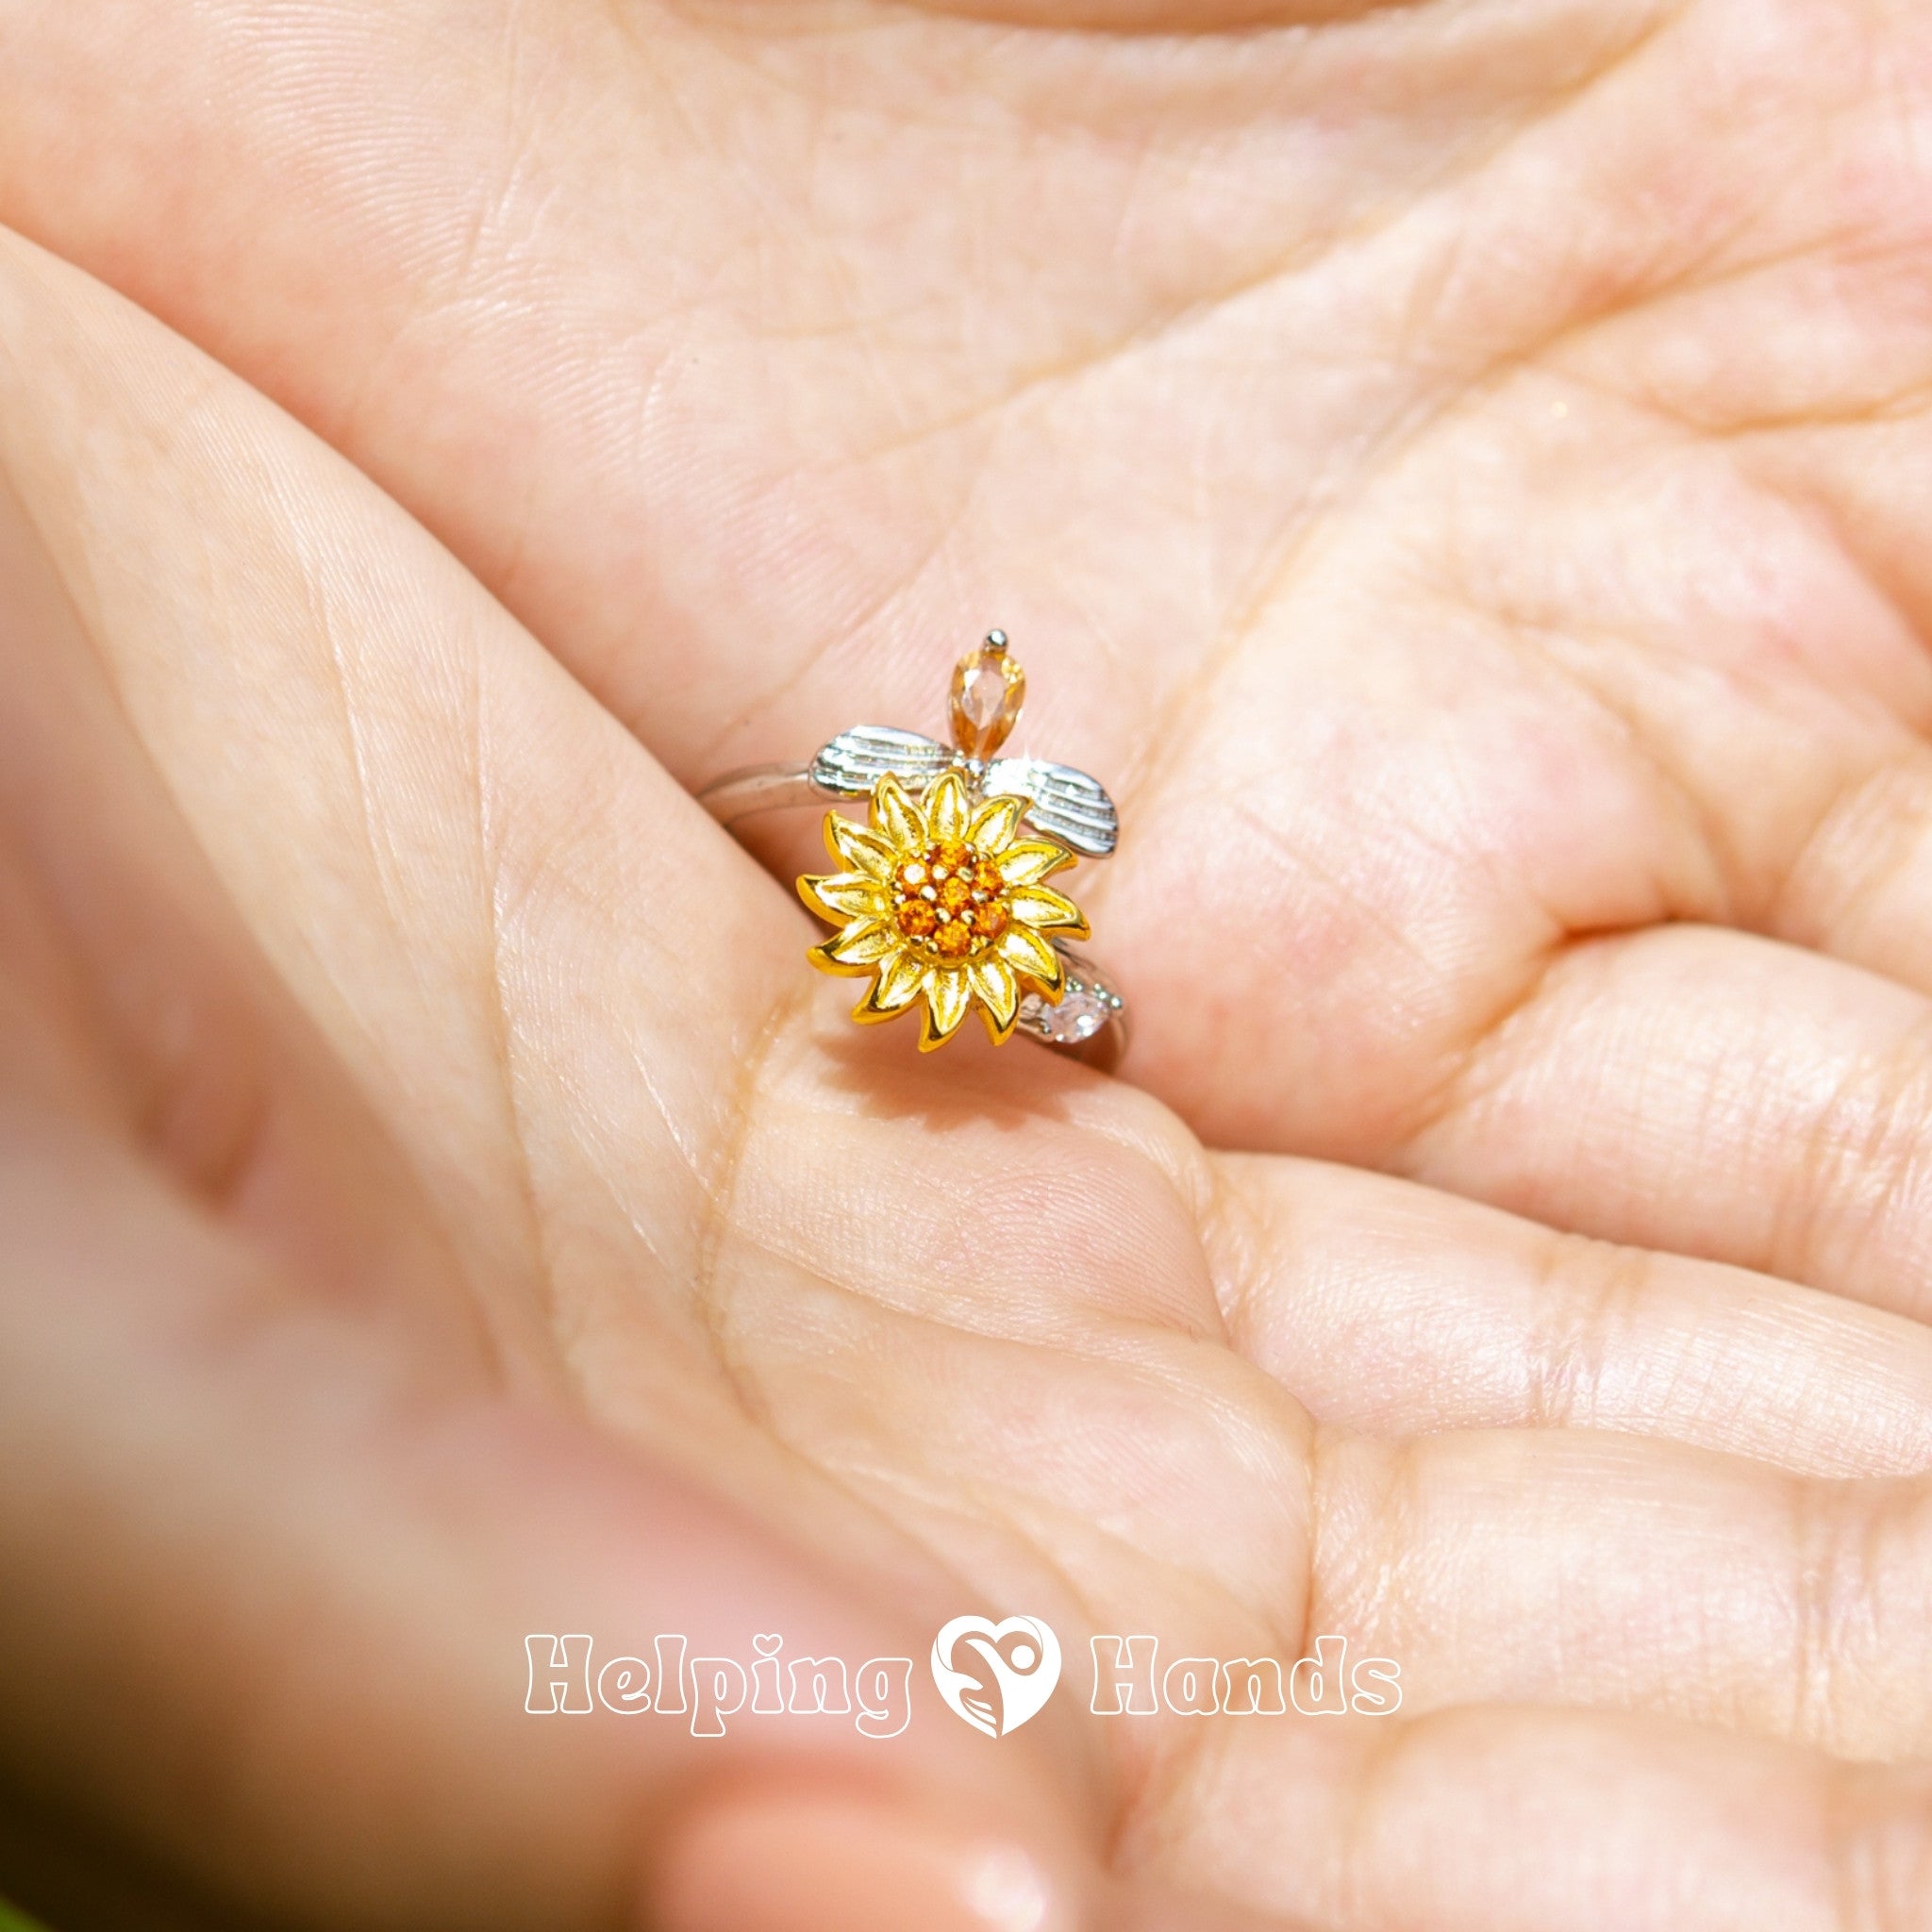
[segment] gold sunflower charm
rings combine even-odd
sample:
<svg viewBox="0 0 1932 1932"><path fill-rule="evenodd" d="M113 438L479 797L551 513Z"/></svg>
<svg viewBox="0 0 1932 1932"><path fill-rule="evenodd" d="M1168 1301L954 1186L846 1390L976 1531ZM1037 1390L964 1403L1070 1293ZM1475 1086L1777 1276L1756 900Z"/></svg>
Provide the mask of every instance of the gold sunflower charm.
<svg viewBox="0 0 1932 1932"><path fill-rule="evenodd" d="M997 629L956 665L951 688L951 745L903 728L860 724L836 735L805 764L778 763L727 772L702 789L699 798L721 823L820 800L870 801L868 826L827 813L824 838L839 871L797 881L807 906L840 930L808 956L824 971L872 978L854 1018L870 1024L924 1003L923 1050L944 1044L976 1004L995 1044L1018 1032L1106 1072L1118 1066L1127 1041L1125 1001L1107 974L1067 941L1087 937L1087 922L1072 902L1044 882L1083 857L1100 860L1114 852L1119 834L1118 813L1104 786L1084 771L1037 757L996 757L1019 719L1027 680Z"/></svg>
<svg viewBox="0 0 1932 1932"><path fill-rule="evenodd" d="M799 878L800 896L814 912L841 929L808 954L814 964L830 973L870 975L872 983L853 1016L863 1024L889 1020L924 998L922 1051L943 1045L976 1005L995 1044L1011 1035L1025 993L1058 1004L1065 990L1065 973L1052 936L1083 940L1090 929L1076 906L1044 881L1076 862L1072 853L1055 841L1016 837L1028 800L1007 794L976 803L966 770L941 772L919 801L889 772L872 786L868 828L828 811L824 836L838 873Z"/></svg>

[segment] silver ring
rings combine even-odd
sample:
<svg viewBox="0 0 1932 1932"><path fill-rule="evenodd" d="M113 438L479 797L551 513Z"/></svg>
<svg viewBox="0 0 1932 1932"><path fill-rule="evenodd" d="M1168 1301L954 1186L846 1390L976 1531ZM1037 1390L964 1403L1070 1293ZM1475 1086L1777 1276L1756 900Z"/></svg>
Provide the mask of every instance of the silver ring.
<svg viewBox="0 0 1932 1932"><path fill-rule="evenodd" d="M723 824L780 808L867 800L867 824L827 809L824 836L836 871L797 880L806 906L838 929L808 956L822 971L865 977L869 986L852 1017L868 1024L922 1010L921 1050L941 1047L976 1009L996 1045L1017 1032L1108 1072L1118 1066L1128 1041L1125 1002L1111 978L1071 942L1089 937L1084 914L1051 880L1085 859L1106 858L1118 843L1118 814L1105 788L1082 771L1038 758L995 757L1020 717L1026 681L1003 632L995 631L956 666L951 692L952 744L890 726L858 725L834 737L806 764L769 765L725 774L700 791L699 801Z"/></svg>

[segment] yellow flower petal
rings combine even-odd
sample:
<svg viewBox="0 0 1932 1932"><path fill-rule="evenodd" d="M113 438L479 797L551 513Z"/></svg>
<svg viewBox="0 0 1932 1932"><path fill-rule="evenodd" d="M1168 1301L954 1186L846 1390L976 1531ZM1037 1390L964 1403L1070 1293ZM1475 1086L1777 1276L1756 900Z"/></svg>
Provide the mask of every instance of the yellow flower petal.
<svg viewBox="0 0 1932 1932"><path fill-rule="evenodd" d="M813 960L826 970L860 971L904 949L904 941L891 926L876 919L861 918L853 921L839 933L811 950Z"/></svg>
<svg viewBox="0 0 1932 1932"><path fill-rule="evenodd" d="M1087 937L1089 929L1085 918L1072 902L1057 891L1042 885L1010 888L1008 896L1008 904L1013 917L1028 926L1047 930L1064 930L1074 937Z"/></svg>
<svg viewBox="0 0 1932 1932"><path fill-rule="evenodd" d="M1053 842L1029 841L1010 844L998 856L997 864L1002 876L1009 885L1035 884L1074 862L1074 855Z"/></svg>
<svg viewBox="0 0 1932 1932"><path fill-rule="evenodd" d="M1063 983L1063 971L1058 955L1050 944L1030 927L1014 924L1003 935L996 949L997 955L1024 978L1045 991L1058 993Z"/></svg>
<svg viewBox="0 0 1932 1932"><path fill-rule="evenodd" d="M970 1008L971 992L966 973L957 969L933 969L927 984L927 1007L921 1044L922 1051L929 1051L941 1044L957 1031Z"/></svg>
<svg viewBox="0 0 1932 1932"><path fill-rule="evenodd" d="M955 769L943 773L927 790L924 800L926 823L933 840L961 840L966 838L971 816L969 789L964 774Z"/></svg>
<svg viewBox="0 0 1932 1932"><path fill-rule="evenodd" d="M969 986L984 1010L989 1032L996 1043L1003 1041L1010 1032L1016 1019L1019 996L1018 985L1011 967L996 957L971 962L967 969Z"/></svg>
<svg viewBox="0 0 1932 1932"><path fill-rule="evenodd" d="M884 916L891 905L890 891L884 883L860 873L846 873L824 876L804 876L797 881L801 896L811 909L840 921L861 915L877 919Z"/></svg>
<svg viewBox="0 0 1932 1932"><path fill-rule="evenodd" d="M973 815L966 834L968 841L983 854L991 856L1000 854L1008 846L1027 804L1024 797L1005 795L991 798Z"/></svg>
<svg viewBox="0 0 1932 1932"><path fill-rule="evenodd" d="M872 822L874 832L902 853L923 850L929 841L926 818L895 776L888 773L877 780L873 791L871 806Z"/></svg>
<svg viewBox="0 0 1932 1932"><path fill-rule="evenodd" d="M851 872L857 872L882 881L890 877L896 858L893 850L885 841L835 811L827 811L824 828L824 841L834 862Z"/></svg>
<svg viewBox="0 0 1932 1932"><path fill-rule="evenodd" d="M865 998L854 1011L854 1018L868 1023L888 1018L907 1008L919 993L931 969L908 950L902 949L886 963Z"/></svg>

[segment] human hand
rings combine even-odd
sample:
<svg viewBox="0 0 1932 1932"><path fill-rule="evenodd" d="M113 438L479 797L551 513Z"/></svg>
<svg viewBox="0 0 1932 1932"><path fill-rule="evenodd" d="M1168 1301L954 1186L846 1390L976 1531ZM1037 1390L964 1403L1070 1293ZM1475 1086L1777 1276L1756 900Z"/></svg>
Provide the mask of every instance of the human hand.
<svg viewBox="0 0 1932 1932"><path fill-rule="evenodd" d="M1343 1728L1167 1740L1116 1787L1124 1861L1339 1925L1411 1913L1429 1924L1681 1923L1687 1896L1711 1924L1829 1923L1861 1870L1907 1898L1926 1817L1908 1778L1834 1763L1922 1756L1926 1538L1918 1486L1789 1482L1916 1472L1925 1445L1921 805L1927 698L1910 534L1919 456L1917 24L1838 7L1375 15L1297 37L1056 35L942 17L740 8L504 22L388 9L329 14L297 43L223 12L37 20L8 64L6 206L15 221L122 284L301 412L441 534L681 778L810 744L858 711L918 723L933 687L933 638L997 618L1033 669L1039 742L1116 780L1131 832L1110 886L1085 895L1141 1020L1134 1072L1214 1142L1391 1168L1538 1219L1541 1229L1344 1170L1200 1155L1128 1095L1131 1131L1085 1117L1050 1217L1071 1254L1053 1302L1001 1303L1008 1223L963 1304L1009 1337L1092 1305L1187 1354L1162 1375L1187 1444L1126 1532L1106 1513L1130 1459L1106 1428L1087 1467L1024 1471L1021 1547L947 1556L991 1597L1070 1570L1077 1624L1132 1620L1209 1651L1343 1625L1404 1662L1402 1749ZM817 1468L879 1487L914 1530L955 1484L1012 1533L985 1404L952 1375L943 1441L916 1374L780 1401L787 1321L751 1291L739 1307L766 1428ZM953 1083L891 1135L892 1158L950 1158ZM1087 1174L1122 1144L1158 1147L1165 1190ZM808 1270L863 1292L865 1263L810 1223ZM842 1159L832 1181L775 1184L769 1231L873 1163ZM1000 1064L995 1092L1057 1091L1059 1072ZM1526 1858L1508 1808L1529 1792L1545 1859ZM1766 188L1822 138L1830 164ZM872 1292L902 1296L917 1241Z"/></svg>

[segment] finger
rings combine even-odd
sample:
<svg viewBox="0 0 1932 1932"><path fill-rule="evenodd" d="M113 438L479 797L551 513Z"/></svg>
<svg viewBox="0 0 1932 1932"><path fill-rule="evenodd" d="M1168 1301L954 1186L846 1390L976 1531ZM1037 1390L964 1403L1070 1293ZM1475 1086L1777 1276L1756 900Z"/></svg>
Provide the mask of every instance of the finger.
<svg viewBox="0 0 1932 1932"><path fill-rule="evenodd" d="M1626 939L1582 944L1558 956L1532 996L1445 1084L1433 1119L1399 1158L1416 1177L1495 1202L1545 1223L1614 1241L1729 1262L1922 1318L1932 1312L1932 1174L1923 1157L1932 1094L1926 1057L1932 1010L1923 996L1863 971L1771 941L1711 928L1673 927Z"/></svg>
<svg viewBox="0 0 1932 1932"><path fill-rule="evenodd" d="M1932 1486L1924 1477L1840 1481L1803 1477L1668 1442L1578 1432L1504 1431L1431 1437L1395 1447L1357 1439L1331 1442L1318 1460L1309 1630L1354 1632L1373 1654L1401 1660L1406 1710L1491 1701L1583 1705L1660 1713L1812 1744L1845 1757L1904 1758L1932 1750Z"/></svg>
<svg viewBox="0 0 1932 1932"><path fill-rule="evenodd" d="M1577 1239L1429 1189L1346 1169L1263 1157L1221 1157L1214 1162L1221 1183L1208 1224L1208 1252L1232 1346L1290 1388L1319 1423L1390 1437L1464 1429L1573 1426L1655 1435L1824 1476L1915 1473L1932 1463L1932 1332L1918 1323L1740 1270Z"/></svg>
<svg viewBox="0 0 1932 1932"><path fill-rule="evenodd" d="M17 520L0 524L9 575L8 701L25 748L4 777L9 969L0 1136L0 1274L24 1288L0 1304L0 1539L10 1577L0 1623L8 1686L0 1777L159 1883L254 1913L405 1924L606 1923L641 1914L675 1868L693 1911L709 1887L702 1826L742 1812L735 1779L836 1792L871 1829L869 1874L898 1855L915 1918L969 1883L971 1863L1012 1838L991 1813L962 1833L953 1808L977 1801L941 1770L924 1806L882 1814L872 1792L966 1734L948 1724L874 1756L856 1728L761 1726L710 1753L673 1723L532 1735L518 1686L528 1629L592 1628L609 1656L638 1647L640 1615L719 1656L749 1654L750 1631L778 1622L808 1655L917 1655L808 1562L775 1553L714 1502L600 1445L574 1422L507 1401L450 1315L399 1334L378 1304L425 1270L423 1201L212 883L168 792L155 781L44 559ZM835 1918L861 1877L831 1860L807 1875L765 1865L787 1899L746 1900L741 1924L770 1923L814 1889ZM1048 1902L1086 1882L1074 1823L1019 1851L1021 1875ZM30 350L35 271L11 250L3 309L10 350ZM61 414L58 369L30 407L6 412L20 452ZM263 1126L234 1154L223 1112L239 1086ZM63 528L48 476L91 480L42 461L25 479L54 530ZM291 495L314 541L329 529L326 491ZM199 1031L244 1064L195 1064ZM31 971L42 960L81 964L93 1013L68 974ZM172 1157L173 1187L142 1166L153 1141ZM242 565L209 521L203 556ZM130 658L156 639L113 629ZM361 1293L325 1292L345 1270ZM105 367L100 393L128 395Z"/></svg>
<svg viewBox="0 0 1932 1932"><path fill-rule="evenodd" d="M1148 1867L1208 1865L1226 1874L1229 1890L1266 1908L1301 1912L1326 1932L1413 1925L1433 1932L1916 1932L1932 1867L1932 1781L1922 1768L1868 1768L1661 1722L1547 1711L1484 1708L1441 1713L1418 1721L1349 1718L1224 1725L1207 1737L1127 1844L1129 1857ZM1287 1840L1304 1849L1296 1859L1269 1858L1261 1849Z"/></svg>
<svg viewBox="0 0 1932 1932"><path fill-rule="evenodd" d="M0 1537L9 1581L0 1611L0 1778L80 1838L232 1909L329 1923L573 1925L651 1917L674 1874L683 1910L723 1887L705 1833L792 1791L842 1800L846 1851L801 1874L768 1856L737 1924L796 1926L802 1898L841 1924L896 1859L896 1900L915 1921L968 1911L989 1855L1054 1917L1097 1883L1087 1799L1024 1790L941 1711L895 1744L848 1727L758 1725L716 1751L674 1724L562 1725L533 1742L521 1696L527 1631L591 1629L606 1656L630 1653L658 1626L728 1657L775 1623L809 1655L915 1658L958 1587L855 1507L811 1513L819 1553L798 1557L700 1488L614 1448L561 1407L506 1397L494 1373L521 1338L508 1324L489 1364L449 1308L400 1334L368 1305L412 1270L447 1179L432 1157L475 1143L460 1050L380 1068L371 1018L405 1036L422 1010L381 1013L402 925L434 968L441 935L462 977L469 927L423 914L449 877L376 807L415 781L428 821L441 808L436 742L354 688L358 571L376 573L390 621L480 626L558 675L480 600L439 605L407 560L430 546L301 433L82 278L12 243L0 249L1 452L47 541L0 519L9 582L7 699L30 748L0 780L8 948L0 1142ZM759 1457L751 1429L696 1431L701 1396L658 1424L723 1487ZM427 1131L386 1143L357 1086L402 1118L410 1070ZM190 595L168 566L188 547L241 604ZM116 570L156 566L144 620L123 625ZM1089 1777L1058 1721L1039 1739L1070 1795ZM754 902L781 903L775 889L691 812ZM796 1534L811 1482L795 1474L761 1493ZM196 1037L236 1029L241 1067L195 1065ZM276 655L209 647L246 609ZM357 1058L346 1079L318 1046L307 1004ZM932 1763L924 1796L896 1810L878 1794ZM347 850L393 890L363 908ZM458 737L464 823L478 814L475 769ZM101 469L64 461L62 436L93 436ZM310 681L338 693L333 724L304 708ZM493 1257L472 1225L464 1258L485 1281ZM206 741L180 715L202 703L221 713ZM554 721L539 702L516 715L540 733ZM896 1609L866 1610L849 1573ZM275 986L278 955L303 998Z"/></svg>
<svg viewBox="0 0 1932 1932"><path fill-rule="evenodd" d="M275 981L213 872L187 835L173 798L130 724L8 473L0 441L0 731L9 750L0 764L0 1015L11 1033L4 1084L9 1091L77 1112L103 1133L140 1142L169 1175L343 1303L475 1352L484 1344L451 1246L426 1220L411 1175L297 1005Z"/></svg>
<svg viewBox="0 0 1932 1932"><path fill-rule="evenodd" d="M1077 1538L1068 1566L1121 1593L1235 1547L1214 1456L1270 1455L1289 1496L1281 1524L1241 1539L1244 1592L1263 1602L1295 1557L1291 1404L1195 1331L1216 1319L1199 1262L1184 1191L1168 1173L1187 1137L1151 1103L1043 1058L966 1059L946 1135L908 1128L931 1087L826 1048L847 1033L789 1017L805 939L796 910L431 544L284 420L72 272L16 247L0 286L6 442L81 608L77 620L225 888L386 1123L476 1273L503 1355L551 1369L591 1414L815 1544L916 1616L931 1618L909 1551L938 1537L988 1597L1048 1581L1065 1594L1033 1536L1095 1506L1126 1452L1147 1468L1151 1394L1185 1458L1132 1526ZM841 1111L871 1135L893 1275L908 1277L907 1234L925 1209L930 1245L911 1271L961 1307L953 1258L962 1193L1008 1205L981 1222L991 1279L1040 1250L1041 1196L1013 1186L1012 1125L1059 1124L1047 1156L1078 1163L1087 1141L1112 1148L1124 1173L1103 1174L1066 1251L1084 1266L1087 1229L1138 1267L1089 1290L1119 1304L1118 1323L1059 1317L1067 1345L1092 1357L1064 1453L1008 1456L1003 1423L1022 1394L1044 1416L1070 1403L1066 1353L991 1335L941 1409L911 1374L937 1328L879 1307L871 1324L822 1318L863 1297L814 1296L841 1260L823 1224L858 1234L847 1208L826 1215L787 1150L837 1151L826 1123ZM749 1932L753 1906L715 1872L785 1876L797 1831L766 1816L764 1857L742 1855L754 1820L707 1825L692 1863L650 1859L679 1894L718 1896ZM300 1866L309 1840L279 1835L303 1741L291 1733L287 1788L256 1781L264 1849ZM1252 1423L1228 1392L1204 1429L1190 1365L1208 1361L1266 1400ZM900 1468L908 1433L947 1482L941 1495L909 1497ZM175 1775L181 1752L166 1734L125 1767L132 1785ZM1117 1917L1215 1924L1215 1910L1135 1897ZM420 1703L367 1762L417 1761ZM283 1483L284 1541L300 1557L311 1491ZM822 1400L846 1381L894 1419L874 1455L863 1407ZM658 1548L665 1620L701 1616ZM342 1530L385 1548L429 1534L382 1519ZM766 1255L761 1209L802 1248L794 1269ZM205 1853L210 1885L248 1850L215 1837ZM580 1592L544 1543L549 1606ZM1003 1325L1040 1331L1041 1310L1013 1297ZM788 988L768 1014L760 977L781 958ZM1162 1507L1213 1490L1220 1520ZM276 1482L275 1465L222 1451L224 1465ZM86 1810L86 1763L55 1796ZM648 1539L653 1519L635 1499L612 1507ZM123 1810L102 1799L85 1822L123 1831ZM157 1857L176 1857L167 1816L152 1827ZM1185 1575L1161 1588L1198 1600L1213 1587ZM217 1550L202 1563L210 1589L234 1570ZM504 1862L553 1853L506 1836ZM209 1775L225 1774L236 1752L214 1737ZM450 1587L485 1601L489 1583L466 1573ZM250 1602L268 1587L250 1570L234 1586ZM220 623L208 621L208 578L224 586ZM931 1862L919 1819L907 1860ZM504 1917L525 1909L512 1874ZM321 1579L336 1555L305 1553ZM193 1471L165 1474L189 1498Z"/></svg>
<svg viewBox="0 0 1932 1932"><path fill-rule="evenodd" d="M1191 1604L1242 1629L1274 1625L1304 1561L1307 1420L1288 1392L1228 1351L1198 1241L1198 1148L1164 1108L1028 1047L955 1041L941 1088L903 1040L852 1030L837 991L815 1000L803 915L447 558L306 434L83 278L28 251L0 326L33 382L0 372L0 441L41 478L77 477L79 512L46 518L135 719L227 890L408 1158L478 1276L499 1348L532 1379L576 1395L598 1422L788 1526L804 1514L862 1563L899 1535L942 1545L983 1592L1077 1617L1104 1603L1124 1616ZM208 623L204 558L220 558L225 622ZM263 504L301 505L299 546ZM117 510L132 475L154 486Z"/></svg>
<svg viewBox="0 0 1932 1932"><path fill-rule="evenodd" d="M656 1291L625 1305L658 1323L662 1374L686 1375L708 1351L685 1312L684 1284L698 1274L713 1179L737 1126L741 1068L802 985L805 918L424 533L285 417L97 286L8 239L0 286L0 455L33 505L48 555L113 693L241 918L428 1184L508 1363L556 1379L552 1300L615 1254ZM586 1096L583 1136L551 1134L530 1083ZM585 1025L590 1001L629 987L620 1041ZM575 1221L561 1262L544 1244L565 1195ZM634 1197L620 1206L594 1176L620 1161ZM224 598L230 621L208 622L209 595ZM623 840L576 834L622 825Z"/></svg>
<svg viewBox="0 0 1932 1932"><path fill-rule="evenodd" d="M775 1626L800 1656L912 1657L923 1617L868 1616L810 1559L784 1554L713 1501L601 1445L562 1415L506 1400L439 1356L405 1351L364 1317L314 1304L115 1149L65 1121L8 1103L0 1121L0 1218L8 1278L35 1285L0 1302L0 1541L9 1570L0 1618L8 1690L0 1740L0 1783L103 1854L182 1896L280 1923L561 1927L635 1922L675 1870L689 1890L723 1883L705 1864L704 1832L758 1800L809 1793L870 1827L871 1871L931 1891L908 1907L939 1914L989 1856L1053 1906L1093 1880L1076 1824L1043 1781L1006 1811L1027 1745L992 1764L934 1704L893 1740L864 1738L851 1723L750 1722L707 1740L673 1717L534 1718L525 1711L526 1632L585 1630L599 1658L652 1653L655 1631L680 1632L700 1655L752 1658L751 1633ZM864 1876L834 1858L765 1877L833 1916ZM768 1894L746 1928L799 1926Z"/></svg>

